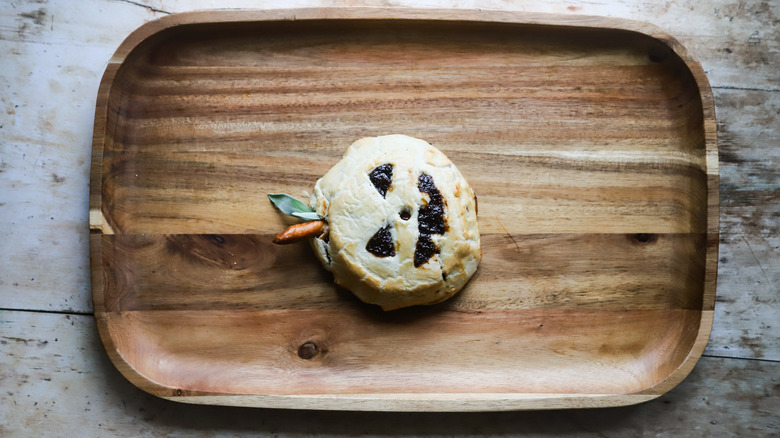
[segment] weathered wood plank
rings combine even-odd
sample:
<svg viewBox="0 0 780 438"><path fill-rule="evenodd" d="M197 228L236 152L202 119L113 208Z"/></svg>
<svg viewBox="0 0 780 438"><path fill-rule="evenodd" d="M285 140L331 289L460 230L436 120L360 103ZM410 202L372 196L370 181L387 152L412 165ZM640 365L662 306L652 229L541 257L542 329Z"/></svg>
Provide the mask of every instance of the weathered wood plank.
<svg viewBox="0 0 780 438"><path fill-rule="evenodd" d="M719 355L780 360L780 343L776 342L780 335L780 276L780 135L777 128L780 111L780 92L748 92L737 90L716 90L715 96L719 119L719 141L721 161L721 235L718 289L715 310L715 325L707 352Z"/></svg>
<svg viewBox="0 0 780 438"><path fill-rule="evenodd" d="M204 436L249 432L257 434L342 436L355 434L413 436L422 435L500 435L596 437L601 436L769 436L780 433L776 414L780 409L780 388L777 381L780 365L776 362L703 357L690 376L675 389L655 400L630 407L597 410L448 414L305 411L268 410L179 404L156 398L137 389L119 374L104 354L92 317L5 311L0 314L0 434L7 436L104 436L108 434L148 436Z"/></svg>
<svg viewBox="0 0 780 438"><path fill-rule="evenodd" d="M0 244L4 256L0 267L0 308L85 312L91 310L89 276L87 216L91 137L98 84L106 64L119 42L130 32L153 15L139 7L117 1L64 3L14 2L2 1L0 5L0 112Z"/></svg>

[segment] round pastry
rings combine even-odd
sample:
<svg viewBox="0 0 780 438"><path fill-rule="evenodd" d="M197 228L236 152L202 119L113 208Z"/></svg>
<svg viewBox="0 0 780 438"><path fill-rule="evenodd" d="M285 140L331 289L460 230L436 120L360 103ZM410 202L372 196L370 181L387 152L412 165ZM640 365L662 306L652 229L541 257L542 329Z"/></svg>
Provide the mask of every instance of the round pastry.
<svg viewBox="0 0 780 438"><path fill-rule="evenodd" d="M477 221L477 202L473 190L452 162L439 150L422 140L403 135L389 135L361 139L352 144L339 162L317 181L311 199L311 206L327 223L326 231L311 239L312 246L324 267L332 272L336 283L350 290L364 302L380 305L385 311L415 305L438 303L452 296L464 286L476 270L481 258L480 239Z"/></svg>

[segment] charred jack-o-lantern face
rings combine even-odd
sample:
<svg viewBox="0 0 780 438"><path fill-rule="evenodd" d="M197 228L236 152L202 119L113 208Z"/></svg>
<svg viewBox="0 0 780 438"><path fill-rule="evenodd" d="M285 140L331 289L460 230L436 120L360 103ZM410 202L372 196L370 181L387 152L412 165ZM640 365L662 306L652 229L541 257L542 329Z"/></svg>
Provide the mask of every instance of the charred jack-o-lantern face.
<svg viewBox="0 0 780 438"><path fill-rule="evenodd" d="M317 182L311 204L328 223L328 233L312 240L315 250L324 266L333 272L336 283L348 288L364 301L380 305L387 310L419 304L431 304L445 300L462 288L475 271L481 258L475 196L471 188L454 165L438 150L424 141L400 135L361 139L350 146L342 160Z"/></svg>
<svg viewBox="0 0 780 438"><path fill-rule="evenodd" d="M423 173L418 177L418 188L420 192L429 195L429 202L418 210L418 229L419 233L414 254L414 266L418 268L429 260L434 254L438 253L438 249L431 239L432 234L444 234L446 227L443 200L430 175ZM366 246L366 250L379 257L395 256L395 245L387 225L376 232L371 238ZM392 164L384 164L374 169L369 175L372 183L383 197L386 197L386 193L392 181ZM410 208L402 207L398 216L403 220L409 220L411 216ZM446 273L442 271L442 275L446 277Z"/></svg>

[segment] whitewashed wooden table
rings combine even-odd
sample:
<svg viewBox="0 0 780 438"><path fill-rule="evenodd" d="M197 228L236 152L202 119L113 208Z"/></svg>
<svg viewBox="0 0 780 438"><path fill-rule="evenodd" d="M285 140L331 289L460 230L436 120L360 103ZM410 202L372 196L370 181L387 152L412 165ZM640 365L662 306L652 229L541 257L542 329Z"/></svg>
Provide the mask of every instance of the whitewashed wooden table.
<svg viewBox="0 0 780 438"><path fill-rule="evenodd" d="M565 2L440 0L345 2L306 0L283 2L259 1L22 0L0 2L0 297L0 436L158 436L162 435L205 436L235 434L266 435L424 435L641 436L780 436L780 135L778 115L780 111L780 2L730 2L726 0ZM98 83L110 56L125 36L143 23L170 13L217 8L280 8L328 6L332 5L493 9L611 16L651 22L676 36L699 59L709 77L715 95L720 150L721 242L715 323L707 350L690 376L670 393L645 404L621 408L567 411L454 414L288 411L184 405L151 397L128 383L109 361L98 338L92 314L88 256L88 191L92 125Z"/></svg>

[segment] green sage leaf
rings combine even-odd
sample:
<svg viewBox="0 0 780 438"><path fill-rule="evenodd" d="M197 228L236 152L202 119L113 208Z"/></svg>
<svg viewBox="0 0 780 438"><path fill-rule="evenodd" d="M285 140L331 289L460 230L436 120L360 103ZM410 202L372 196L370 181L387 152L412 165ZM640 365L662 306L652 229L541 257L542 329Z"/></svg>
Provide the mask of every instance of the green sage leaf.
<svg viewBox="0 0 780 438"><path fill-rule="evenodd" d="M301 201L294 198L289 195L280 193L278 194L267 194L272 203L281 211L286 214L308 221L321 220L320 216L310 207Z"/></svg>
<svg viewBox="0 0 780 438"><path fill-rule="evenodd" d="M291 215L298 218L302 219L306 221L312 221L319 220L321 219L319 215L315 212L292 212Z"/></svg>

